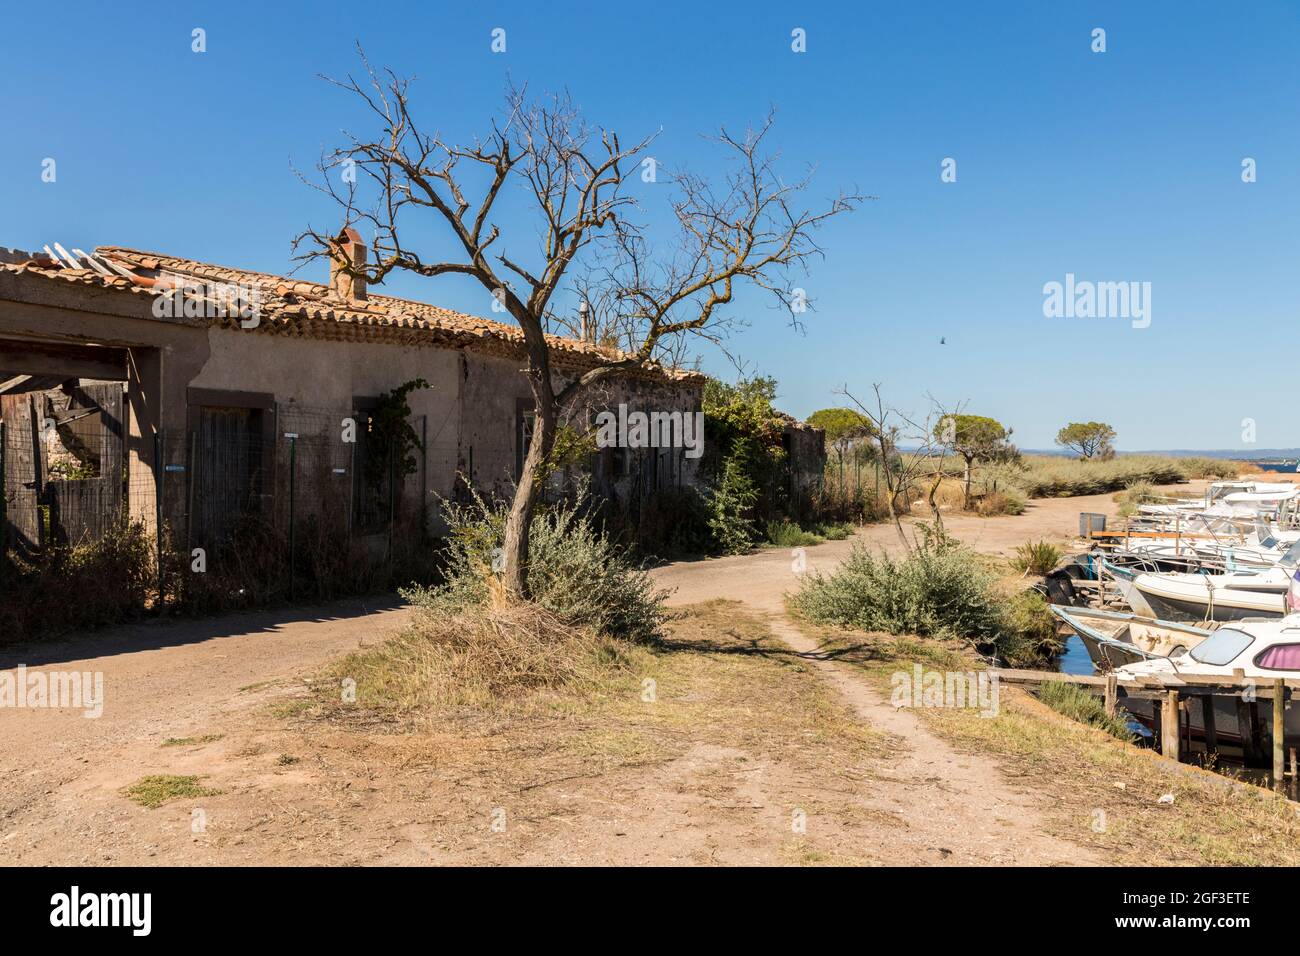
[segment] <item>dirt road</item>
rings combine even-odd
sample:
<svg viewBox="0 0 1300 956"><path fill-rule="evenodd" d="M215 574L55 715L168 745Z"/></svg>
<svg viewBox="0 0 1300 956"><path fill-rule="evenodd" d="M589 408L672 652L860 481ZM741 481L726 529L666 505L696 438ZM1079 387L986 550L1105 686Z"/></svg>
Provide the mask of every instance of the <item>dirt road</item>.
<svg viewBox="0 0 1300 956"><path fill-rule="evenodd" d="M274 684L308 671L362 643L374 643L404 620L407 611L392 599L340 603L324 608L242 614L197 621L160 622L119 628L70 641L29 646L0 653L0 670L21 665L51 671L103 673L104 701L102 716L88 720L80 709L0 709L0 861L13 861L21 852L24 831L35 844L46 833L64 829L82 834L86 856L78 858L75 839L68 842L68 853L54 856L72 862L114 862L114 830L123 826L121 816L90 810L87 794L119 787L140 775L140 753L155 750L165 739L200 734L229 715L246 712L263 701Z"/></svg>
<svg viewBox="0 0 1300 956"><path fill-rule="evenodd" d="M331 607L125 627L68 642L29 646L0 653L0 671L20 664L52 670L102 672L107 700L102 717L91 721L75 710L0 708L0 863L312 863L772 861L782 846L749 819L744 803L719 807L718 781L737 777L708 754L732 754L735 749L701 745L671 766L680 777L638 774L594 780L578 789L528 789L540 802L525 815L530 843L510 846L479 833L482 795L472 789L496 773L490 747L482 767L430 771L427 753L400 752L401 735L360 738L287 725L272 713L302 688L296 678L364 643L374 643L405 620L406 611L395 603L358 602ZM796 583L790 551L768 550L743 557L677 564L655 571L679 606L727 596L768 616L778 637L802 654L863 722L899 739L891 758L874 770L867 802L880 818L904 822L881 833L867 860L904 863L1085 863L1086 852L1038 833L1035 797L1011 789L992 764L954 751L852 674L817 658L814 645L783 618L782 595ZM1035 502L1027 514L1012 518L949 518L948 531L982 550L1006 553L1029 537L1068 538L1081 510L1109 511L1109 498ZM190 807L183 802L148 811L124 799L119 791L144 773L197 774L226 794L203 801L219 819L207 836L191 834ZM852 546L846 540L806 550L807 568L828 571ZM892 526L870 526L856 537L889 549L898 546ZM777 757L784 792L802 786L793 760ZM760 733L748 751L721 761L728 766L763 759ZM661 808L627 834L631 805ZM591 821L580 852L573 843L574 820ZM618 807L601 798L620 788L637 797ZM714 679L702 662L691 678L708 687ZM866 830L845 836L844 846L863 847ZM727 851L728 832L734 832L745 853ZM438 850L429 833L455 834ZM748 707L744 687L737 687L737 707ZM194 744L163 746L171 738L189 738ZM621 840L596 839L606 828Z"/></svg>
<svg viewBox="0 0 1300 956"><path fill-rule="evenodd" d="M904 864L933 858L935 847L958 855L967 864L1084 864L1096 862L1091 852L1043 831L1039 800L1032 793L1015 790L989 758L962 754L928 730L908 710L896 710L883 695L847 667L819 658L816 643L793 625L784 611L784 594L798 586L800 571L830 573L855 545L863 543L896 554L902 549L893 525L869 525L852 538L803 549L770 549L756 554L701 562L680 562L655 572L659 584L675 589L670 603L688 605L719 597L739 600L766 615L776 635L810 660L863 720L901 740L877 792L877 806L900 816L907 824L911 853L896 861ZM945 517L946 532L977 550L1007 556L1028 539L1068 540L1077 532L1079 512L1092 511L1113 515L1115 507L1109 495L1064 499L1035 500L1022 516L989 518L954 515Z"/></svg>

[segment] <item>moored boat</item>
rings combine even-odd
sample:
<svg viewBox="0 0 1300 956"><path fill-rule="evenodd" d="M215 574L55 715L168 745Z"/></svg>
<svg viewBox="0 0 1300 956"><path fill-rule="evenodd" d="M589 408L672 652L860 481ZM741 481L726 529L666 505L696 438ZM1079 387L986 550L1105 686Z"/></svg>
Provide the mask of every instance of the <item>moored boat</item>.
<svg viewBox="0 0 1300 956"><path fill-rule="evenodd" d="M1145 617L1132 613L1049 605L1050 612L1080 638L1098 670L1106 671L1143 660L1161 657L1180 657L1198 645L1213 633L1211 629Z"/></svg>

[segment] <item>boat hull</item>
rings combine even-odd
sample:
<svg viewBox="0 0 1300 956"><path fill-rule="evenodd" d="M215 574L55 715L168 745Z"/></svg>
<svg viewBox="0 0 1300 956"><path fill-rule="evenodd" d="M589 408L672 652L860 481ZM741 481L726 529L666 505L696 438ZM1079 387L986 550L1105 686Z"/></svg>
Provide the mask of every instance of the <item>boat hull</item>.
<svg viewBox="0 0 1300 956"><path fill-rule="evenodd" d="M1188 622L1206 621L1227 622L1261 618L1272 619L1284 617L1284 612L1280 598L1276 601L1276 605L1252 602L1250 606L1243 606L1216 599L1212 609L1207 601L1188 597L1160 594L1147 590L1141 590L1141 595L1155 617L1171 621Z"/></svg>

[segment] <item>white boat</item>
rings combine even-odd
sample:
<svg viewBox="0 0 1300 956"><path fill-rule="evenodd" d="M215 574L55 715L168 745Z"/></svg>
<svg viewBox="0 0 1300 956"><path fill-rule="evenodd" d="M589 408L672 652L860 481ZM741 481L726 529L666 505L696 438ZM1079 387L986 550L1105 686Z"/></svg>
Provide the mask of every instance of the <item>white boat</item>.
<svg viewBox="0 0 1300 956"><path fill-rule="evenodd" d="M1142 573L1133 578L1132 587L1157 618L1176 621L1231 621L1254 617L1279 618L1288 612L1287 597L1297 583L1295 575L1300 559L1300 543L1292 544L1273 567L1211 573Z"/></svg>
<svg viewBox="0 0 1300 956"><path fill-rule="evenodd" d="M1295 484L1278 482L1215 482L1208 487L1203 499L1184 499L1162 504L1143 504L1138 507L1138 513L1149 518L1176 519L1186 523L1187 530L1194 531L1203 529L1216 519L1249 519L1260 516L1275 516L1290 512L1300 491Z"/></svg>
<svg viewBox="0 0 1300 956"><path fill-rule="evenodd" d="M1193 573L1143 573L1136 576L1131 585L1155 617L1175 621L1231 621L1249 618L1281 618L1286 611L1285 598L1292 580L1290 571L1280 567L1215 574Z"/></svg>
<svg viewBox="0 0 1300 956"><path fill-rule="evenodd" d="M1180 657L1209 637L1212 630L1174 622L1156 620L1136 614L1056 605L1049 605L1050 612L1080 638L1098 670L1108 671L1126 664L1155 657Z"/></svg>
<svg viewBox="0 0 1300 956"><path fill-rule="evenodd" d="M1300 681L1300 615L1292 614L1279 620L1238 622L1219 628L1180 657L1151 657L1116 668L1115 673L1120 684L1137 681L1143 677L1157 677L1168 685L1188 676L1222 677L1234 683L1243 678L1254 679L1263 687L1278 678ZM1238 697L1219 696L1212 698L1216 734L1219 739L1239 742L1237 710ZM1300 737L1300 706L1286 709L1284 722L1286 743L1294 745ZM1152 716L1152 702L1129 698L1123 706L1146 723ZM1204 737L1203 708L1195 706L1188 709L1192 737Z"/></svg>

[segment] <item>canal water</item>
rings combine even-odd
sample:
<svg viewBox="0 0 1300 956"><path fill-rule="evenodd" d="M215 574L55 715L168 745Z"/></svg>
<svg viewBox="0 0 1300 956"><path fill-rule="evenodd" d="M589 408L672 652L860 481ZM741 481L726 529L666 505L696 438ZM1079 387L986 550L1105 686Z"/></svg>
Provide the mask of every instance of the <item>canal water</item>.
<svg viewBox="0 0 1300 956"><path fill-rule="evenodd" d="M1075 675L1091 675L1096 673L1093 663L1081 639L1076 634L1070 634L1066 643L1064 652L1058 659L1058 669L1061 673Z"/></svg>

